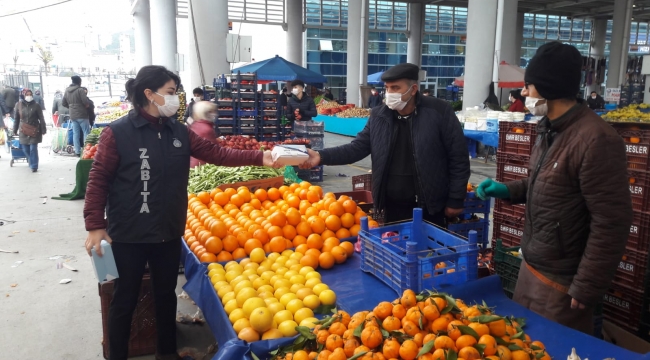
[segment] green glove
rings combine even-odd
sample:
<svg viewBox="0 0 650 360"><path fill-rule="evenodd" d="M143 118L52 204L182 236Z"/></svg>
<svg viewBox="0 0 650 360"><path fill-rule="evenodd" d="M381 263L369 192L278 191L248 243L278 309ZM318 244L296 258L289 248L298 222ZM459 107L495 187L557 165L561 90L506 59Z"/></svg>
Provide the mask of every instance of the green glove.
<svg viewBox="0 0 650 360"><path fill-rule="evenodd" d="M509 190L506 185L492 180L488 178L481 183L477 188L477 193L479 197L483 200L492 197L500 199L506 199L510 198Z"/></svg>

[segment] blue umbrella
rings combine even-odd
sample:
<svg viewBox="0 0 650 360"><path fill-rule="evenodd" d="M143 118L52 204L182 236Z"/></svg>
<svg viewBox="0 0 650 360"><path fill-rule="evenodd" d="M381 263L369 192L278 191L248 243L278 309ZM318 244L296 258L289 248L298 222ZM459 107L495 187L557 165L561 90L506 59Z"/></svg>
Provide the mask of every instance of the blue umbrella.
<svg viewBox="0 0 650 360"><path fill-rule="evenodd" d="M367 76L367 82L368 84L377 85L383 85L383 82L381 81L381 77L383 73L383 72L384 71L372 74L371 74Z"/></svg>
<svg viewBox="0 0 650 360"><path fill-rule="evenodd" d="M323 75L307 69L288 61L283 58L276 55L275 57L237 68L231 72L235 73L239 72L244 73L255 73L258 80L267 81L290 81L298 79L310 84L322 84L328 81Z"/></svg>

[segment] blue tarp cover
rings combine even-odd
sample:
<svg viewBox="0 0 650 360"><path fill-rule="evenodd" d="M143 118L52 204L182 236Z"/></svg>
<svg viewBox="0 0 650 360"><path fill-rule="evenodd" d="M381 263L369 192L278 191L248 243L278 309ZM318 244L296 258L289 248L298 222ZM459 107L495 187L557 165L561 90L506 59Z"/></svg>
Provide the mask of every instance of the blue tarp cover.
<svg viewBox="0 0 650 360"><path fill-rule="evenodd" d="M275 57L265 60L257 62L237 68L231 72L235 73L239 72L244 73L255 73L258 80L279 81L290 81L298 79L309 84L322 84L327 82L327 79L322 75L313 71L309 70L276 55Z"/></svg>
<svg viewBox="0 0 650 360"><path fill-rule="evenodd" d="M381 77L383 73L383 72L384 71L372 74L371 74L367 76L367 82L368 84L377 85L383 85L383 82L381 81Z"/></svg>

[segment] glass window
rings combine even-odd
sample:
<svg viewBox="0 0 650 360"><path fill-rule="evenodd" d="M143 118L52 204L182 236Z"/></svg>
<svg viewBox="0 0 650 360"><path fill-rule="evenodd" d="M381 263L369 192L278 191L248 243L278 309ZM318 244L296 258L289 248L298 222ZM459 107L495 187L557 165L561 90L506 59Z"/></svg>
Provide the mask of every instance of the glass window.
<svg viewBox="0 0 650 360"><path fill-rule="evenodd" d="M310 38L318 38L319 36L319 29L312 28L308 28L306 31L307 37Z"/></svg>
<svg viewBox="0 0 650 360"><path fill-rule="evenodd" d="M648 23L643 22L638 24L638 29L637 44L640 45L647 45L648 41Z"/></svg>
<svg viewBox="0 0 650 360"><path fill-rule="evenodd" d="M393 2L394 9L393 20L394 25L394 29L399 30L404 30L407 28L408 16L408 5L405 3Z"/></svg>
<svg viewBox="0 0 650 360"><path fill-rule="evenodd" d="M305 7L305 17L307 25L321 25L320 18L320 0L306 0Z"/></svg>
<svg viewBox="0 0 650 360"><path fill-rule="evenodd" d="M347 54L345 53L339 53L336 52L332 53L332 59L333 63L338 63L345 64L347 60Z"/></svg>
<svg viewBox="0 0 650 360"><path fill-rule="evenodd" d="M546 28L547 26L546 15L539 15L539 14L535 16L534 38L539 39L545 39L546 37Z"/></svg>
<svg viewBox="0 0 650 360"><path fill-rule="evenodd" d="M307 49L305 50L319 50L319 41L321 40L313 39L307 39Z"/></svg>
<svg viewBox="0 0 650 360"><path fill-rule="evenodd" d="M339 0L341 3L341 26L342 26L346 27L348 22L348 0Z"/></svg>
<svg viewBox="0 0 650 360"><path fill-rule="evenodd" d="M322 72L321 73L321 68L320 64L318 64L308 63L308 64L307 68L312 71L314 71L321 74L325 74Z"/></svg>
<svg viewBox="0 0 650 360"><path fill-rule="evenodd" d="M638 23L636 22L631 22L629 44L634 45L638 44L637 43L637 39Z"/></svg>
<svg viewBox="0 0 650 360"><path fill-rule="evenodd" d="M436 32L437 30L438 10L438 6L434 5L426 5L425 12L425 21L424 28L425 32Z"/></svg>
<svg viewBox="0 0 650 360"><path fill-rule="evenodd" d="M320 63L320 52L318 51L307 51L307 63Z"/></svg>
<svg viewBox="0 0 650 360"><path fill-rule="evenodd" d="M535 15L533 14L526 13L524 16L523 37L526 38L532 38L533 36L534 27Z"/></svg>
<svg viewBox="0 0 650 360"><path fill-rule="evenodd" d="M557 40L559 37L559 32L560 20L559 16L555 16L549 15L547 19L547 33L546 38L550 40Z"/></svg>
<svg viewBox="0 0 650 360"><path fill-rule="evenodd" d="M340 2L336 0L322 0L322 21L323 25L328 26L340 26Z"/></svg>
<svg viewBox="0 0 650 360"><path fill-rule="evenodd" d="M571 34L571 40L576 41L581 41L583 36L583 29L584 21L581 19L575 19L574 21L573 19L573 24Z"/></svg>
<svg viewBox="0 0 650 360"><path fill-rule="evenodd" d="M332 38L332 34L331 29L319 29L319 37L323 39L330 39Z"/></svg>
<svg viewBox="0 0 650 360"><path fill-rule="evenodd" d="M337 51L338 52L343 51L347 51L347 41L341 40L333 40L332 43L333 47L333 51Z"/></svg>
<svg viewBox="0 0 650 360"><path fill-rule="evenodd" d="M607 23L606 38L606 42L611 42L611 37L613 29L613 20L608 20Z"/></svg>
<svg viewBox="0 0 650 360"><path fill-rule="evenodd" d="M590 41L591 39L591 34L593 22L590 20L585 20L584 22L583 41Z"/></svg>
<svg viewBox="0 0 650 360"><path fill-rule="evenodd" d="M336 75L345 76L346 76L346 66L342 65L333 65L331 66L332 74Z"/></svg>
<svg viewBox="0 0 650 360"><path fill-rule="evenodd" d="M452 32L453 28L454 18L453 20L453 15L454 7L439 6L440 11L439 16L439 32L448 33Z"/></svg>
<svg viewBox="0 0 650 360"><path fill-rule="evenodd" d="M377 1L376 6L376 20L378 29L392 29L393 11L393 6L392 2L386 1Z"/></svg>
<svg viewBox="0 0 650 360"><path fill-rule="evenodd" d="M467 31L467 8L455 8L454 23L454 33L465 34Z"/></svg>
<svg viewBox="0 0 650 360"><path fill-rule="evenodd" d="M341 39L346 40L347 38L347 31L345 30L337 30L333 29L331 30L332 34L332 39Z"/></svg>
<svg viewBox="0 0 650 360"><path fill-rule="evenodd" d="M571 20L566 18L562 18L560 22L560 40L570 40L571 38L571 28L572 24Z"/></svg>

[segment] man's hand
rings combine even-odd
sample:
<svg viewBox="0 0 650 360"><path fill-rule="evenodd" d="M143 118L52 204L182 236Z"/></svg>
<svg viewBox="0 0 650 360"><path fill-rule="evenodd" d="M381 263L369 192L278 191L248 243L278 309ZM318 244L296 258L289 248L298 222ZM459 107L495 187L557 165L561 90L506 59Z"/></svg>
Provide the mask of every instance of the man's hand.
<svg viewBox="0 0 650 360"><path fill-rule="evenodd" d="M579 310L585 309L586 306L574 298L572 298L571 303L571 309L581 309Z"/></svg>
<svg viewBox="0 0 650 360"><path fill-rule="evenodd" d="M458 209L446 207L445 210L445 216L448 218L453 218L457 217L461 214L464 209L462 208Z"/></svg>
<svg viewBox="0 0 650 360"><path fill-rule="evenodd" d="M480 199L485 200L491 197L499 199L506 199L510 198L509 190L506 185L492 180L488 178L479 184L476 191L477 194Z"/></svg>
<svg viewBox="0 0 650 360"><path fill-rule="evenodd" d="M282 167L281 166L273 162L272 153L270 150L266 150L263 154L263 166L278 168Z"/></svg>
<svg viewBox="0 0 650 360"><path fill-rule="evenodd" d="M307 150L309 157L304 163L299 166L302 169L310 169L314 167L319 165L321 160L320 155L318 152L311 149L307 149Z"/></svg>
<svg viewBox="0 0 650 360"><path fill-rule="evenodd" d="M89 231L85 244L86 249L89 256L91 256L91 249L94 247L97 253L100 257L103 256L101 249L101 240L106 240L109 244L112 243L112 240L107 233L105 229L100 229L94 230Z"/></svg>

